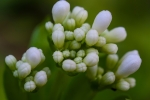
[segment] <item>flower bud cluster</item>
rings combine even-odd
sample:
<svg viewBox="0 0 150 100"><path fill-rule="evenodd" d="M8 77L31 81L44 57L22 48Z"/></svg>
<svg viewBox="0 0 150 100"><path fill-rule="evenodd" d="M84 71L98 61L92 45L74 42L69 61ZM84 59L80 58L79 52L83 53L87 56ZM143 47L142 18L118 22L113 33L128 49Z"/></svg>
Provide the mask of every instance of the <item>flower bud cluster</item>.
<svg viewBox="0 0 150 100"><path fill-rule="evenodd" d="M70 9L70 5L67 1L63 0L60 0L55 3L52 9L52 14L54 22L53 25L50 21L45 24L46 28L50 34L49 39L50 41L51 39L50 46L51 46L56 49L53 52L53 58L57 65L61 68L69 75L76 75L76 74L81 72L85 72L87 77L91 80L98 83L97 84L101 87L99 88L103 88L108 85L116 89L125 91L124 90L124 88L128 86L126 85L128 84L129 89L135 86L135 79L128 78L128 76L138 70L141 64L141 59L137 51L136 50L129 52L119 60L119 58L117 54L118 48L117 43L121 42L125 39L127 35L126 31L124 27L117 27L109 31L108 29L107 29L110 24L112 19L112 15L111 14L108 10L104 10L98 13L94 20L93 24L91 25L85 22L88 16L88 13L83 7L75 6L71 12ZM101 67L100 54L104 54L107 55L106 62L106 68ZM126 86L124 87L121 87L122 84Z"/></svg>
<svg viewBox="0 0 150 100"><path fill-rule="evenodd" d="M48 67L42 68L44 69L38 72L34 75L33 74L35 68L45 60L45 57L41 49L39 49L35 47L30 47L23 55L21 59L22 60L17 61L17 59L12 55L10 55L6 56L5 61L6 64L10 69L13 73L13 76L17 78L22 82L24 79L25 81L24 86L24 90L28 92L32 92L33 91L38 87L38 88L44 86L46 84L47 80L47 78L50 74L51 73L49 68Z"/></svg>

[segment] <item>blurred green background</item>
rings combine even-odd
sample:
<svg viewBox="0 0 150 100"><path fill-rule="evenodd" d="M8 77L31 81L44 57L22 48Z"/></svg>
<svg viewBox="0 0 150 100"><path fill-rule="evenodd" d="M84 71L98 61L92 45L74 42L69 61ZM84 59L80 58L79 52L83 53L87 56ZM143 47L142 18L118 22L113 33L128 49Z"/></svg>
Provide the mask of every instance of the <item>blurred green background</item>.
<svg viewBox="0 0 150 100"><path fill-rule="evenodd" d="M127 32L127 36L126 40L118 44L119 49L118 53L120 57L126 52L130 50L137 49L142 59L142 64L139 70L134 74L130 76L136 77L137 83L136 87L126 92L121 92L119 91L115 92L110 90L106 90L98 94L93 100L112 100L121 95L130 96L134 100L150 100L150 67L149 63L150 55L149 50L150 52L150 31L149 33L150 25L150 0L68 0L69 3L70 1L71 9L76 5L84 7L88 11L89 15L87 21L91 24L99 11L104 10L109 10L112 14L113 18L111 23L108 29L111 29L120 26L124 26ZM20 60L21 55L26 51L30 38L35 27L47 16L51 16L51 12L52 6L57 0L1 0L0 3L0 100L7 100L4 90L3 83L4 60L5 56L9 54L13 54Z"/></svg>

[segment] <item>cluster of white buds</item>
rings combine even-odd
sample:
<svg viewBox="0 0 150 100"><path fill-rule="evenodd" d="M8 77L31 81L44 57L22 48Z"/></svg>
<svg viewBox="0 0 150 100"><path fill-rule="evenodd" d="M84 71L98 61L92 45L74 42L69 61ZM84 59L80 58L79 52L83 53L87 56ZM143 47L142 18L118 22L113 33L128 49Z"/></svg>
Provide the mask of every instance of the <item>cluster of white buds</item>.
<svg viewBox="0 0 150 100"><path fill-rule="evenodd" d="M34 91L38 86L38 88L44 86L46 84L48 76L50 75L50 69L47 67L43 68L43 70L36 73L34 73L36 75L33 75L34 70L37 66L45 60L45 57L41 49L39 49L35 47L30 47L23 55L21 59L22 60L17 61L15 57L12 55L10 55L6 56L5 61L6 64L10 69L13 73L13 76L17 78L22 81L23 80L25 80L24 89L25 91L30 92Z"/></svg>
<svg viewBox="0 0 150 100"><path fill-rule="evenodd" d="M125 39L127 35L126 31L124 27L117 27L109 31L108 29L107 29L110 24L112 19L112 15L111 14L108 10L104 10L98 13L91 27L90 24L86 23L85 22L88 16L88 13L83 7L75 6L71 12L70 9L70 4L65 0L58 0L54 5L52 9L52 14L54 22L54 23L50 22L46 22L45 26L49 33L49 38L53 44L49 45L56 49L55 50L53 54L53 58L57 65L70 75L75 74L82 72L85 72L87 77L98 84L103 88L107 85L111 86L116 89L122 90L124 91L135 86L135 79L131 78L127 78L128 76L138 70L141 64L141 59L137 51L135 50L127 53L124 57L119 60L117 53L118 49L117 43L121 42ZM100 54L104 54L108 55L106 61L106 68L101 67ZM121 85L127 85L123 87ZM124 88L128 87L128 89ZM106 69L105 71L103 70Z"/></svg>

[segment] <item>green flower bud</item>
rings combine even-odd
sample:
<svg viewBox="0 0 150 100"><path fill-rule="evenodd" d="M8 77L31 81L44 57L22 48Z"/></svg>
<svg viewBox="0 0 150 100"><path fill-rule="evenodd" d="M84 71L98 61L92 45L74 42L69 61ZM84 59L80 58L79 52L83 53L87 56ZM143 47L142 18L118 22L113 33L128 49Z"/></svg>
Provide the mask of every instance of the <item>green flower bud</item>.
<svg viewBox="0 0 150 100"><path fill-rule="evenodd" d="M77 64L82 62L82 58L80 57L76 57L75 59L74 57L74 62Z"/></svg>
<svg viewBox="0 0 150 100"><path fill-rule="evenodd" d="M86 63L80 63L76 64L76 72L85 72L87 69L86 65L84 64Z"/></svg>
<svg viewBox="0 0 150 100"><path fill-rule="evenodd" d="M106 65L108 70L112 70L114 68L118 61L118 55L116 54L109 54L106 59Z"/></svg>
<svg viewBox="0 0 150 100"><path fill-rule="evenodd" d="M93 48L90 48L86 50L86 54L92 53L93 52L97 54L98 56L99 53L97 49Z"/></svg>
<svg viewBox="0 0 150 100"><path fill-rule="evenodd" d="M124 80L122 79L118 81L115 86L117 87L115 88L122 91L126 91L130 89L130 84Z"/></svg>
<svg viewBox="0 0 150 100"><path fill-rule="evenodd" d="M113 83L114 83L115 80L115 76L113 72L108 72L103 75L100 83L104 85L109 85Z"/></svg>
<svg viewBox="0 0 150 100"><path fill-rule="evenodd" d="M76 56L76 51L72 50L70 52L70 56L71 58L75 58Z"/></svg>
<svg viewBox="0 0 150 100"><path fill-rule="evenodd" d="M130 87L131 88L135 87L136 83L136 82L135 78L129 77L124 79L126 80L124 81L127 81L129 83Z"/></svg>
<svg viewBox="0 0 150 100"><path fill-rule="evenodd" d="M26 60L31 66L33 70L39 63L40 63L42 59L41 56L41 52L39 51L40 50L35 47L31 47L26 51L25 58L26 56Z"/></svg>
<svg viewBox="0 0 150 100"><path fill-rule="evenodd" d="M108 43L110 44L107 44L102 47L102 51L108 54L113 54L117 53L118 49L117 45L112 43Z"/></svg>
<svg viewBox="0 0 150 100"><path fill-rule="evenodd" d="M33 92L31 91L35 90L36 86L34 82L35 81L29 81L25 83L24 86L24 90L28 92Z"/></svg>
<svg viewBox="0 0 150 100"><path fill-rule="evenodd" d="M17 61L15 57L13 55L9 55L5 57L5 62L8 67L13 71L17 69L16 68L15 66Z"/></svg>
<svg viewBox="0 0 150 100"><path fill-rule="evenodd" d="M98 41L98 36L99 38L98 33L96 30L89 30L86 35L85 41L88 46L92 46L96 44Z"/></svg>
<svg viewBox="0 0 150 100"><path fill-rule="evenodd" d="M18 68L18 75L19 79L23 79L28 76L31 72L31 68L30 64L26 63L21 64Z"/></svg>
<svg viewBox="0 0 150 100"><path fill-rule="evenodd" d="M104 73L104 69L102 67L98 67L97 71L97 75L102 75Z"/></svg>
<svg viewBox="0 0 150 100"><path fill-rule="evenodd" d="M33 81L34 80L33 76L28 76L27 78L26 76L25 82Z"/></svg>
<svg viewBox="0 0 150 100"><path fill-rule="evenodd" d="M65 36L64 32L60 31L54 31L52 34L52 39L54 43L54 44L56 47L56 48L60 49L64 46Z"/></svg>
<svg viewBox="0 0 150 100"><path fill-rule="evenodd" d="M72 72L76 70L76 64L73 60L67 59L68 60L64 60L62 64L62 67L64 71L68 72Z"/></svg>
<svg viewBox="0 0 150 100"><path fill-rule="evenodd" d="M112 16L110 12L106 10L104 11L99 12L94 21L92 27L92 29L94 29L98 31L99 35L106 30L108 26L109 26L112 19Z"/></svg>
<svg viewBox="0 0 150 100"><path fill-rule="evenodd" d="M40 49L39 49L41 57L41 63L44 62L45 58L45 57L42 50Z"/></svg>
<svg viewBox="0 0 150 100"><path fill-rule="evenodd" d="M96 42L95 46L100 47L104 46L106 43L106 39L104 37L100 36L98 38L97 44Z"/></svg>
<svg viewBox="0 0 150 100"><path fill-rule="evenodd" d="M65 31L65 39L68 40L74 40L74 33L70 31Z"/></svg>
<svg viewBox="0 0 150 100"><path fill-rule="evenodd" d="M80 27L85 21L86 20L88 16L88 12L85 10L84 9L84 8L76 6L73 10L72 12L72 16L71 17L75 19L76 23L76 25Z"/></svg>
<svg viewBox="0 0 150 100"><path fill-rule="evenodd" d="M45 71L40 71L36 73L34 77L34 81L37 86L40 87L44 86L47 82L47 76Z"/></svg>
<svg viewBox="0 0 150 100"><path fill-rule="evenodd" d="M85 55L85 51L83 50L79 50L77 53L77 57L84 57Z"/></svg>
<svg viewBox="0 0 150 100"><path fill-rule="evenodd" d="M53 28L53 32L56 31L62 31L63 32L64 31L64 27L59 23L57 24L55 24Z"/></svg>
<svg viewBox="0 0 150 100"><path fill-rule="evenodd" d="M52 15L55 22L56 23L63 23L63 22L67 16L70 11L70 5L67 1L63 0L59 1L57 1L54 5L52 9Z"/></svg>
<svg viewBox="0 0 150 100"><path fill-rule="evenodd" d="M71 30L72 32L75 28L75 20L71 18L72 19L67 19L67 20L64 25L64 26L66 30Z"/></svg>
<svg viewBox="0 0 150 100"><path fill-rule="evenodd" d="M89 67L87 67L86 75L89 79L94 80L96 78L98 66L96 64L95 66Z"/></svg>
<svg viewBox="0 0 150 100"><path fill-rule="evenodd" d="M51 33L53 29L53 23L49 21L45 23L45 27L47 31Z"/></svg>
<svg viewBox="0 0 150 100"><path fill-rule="evenodd" d="M70 53L69 50L64 50L62 53L64 58L66 58L70 57Z"/></svg>
<svg viewBox="0 0 150 100"><path fill-rule="evenodd" d="M86 23L82 24L82 26L80 28L86 33L90 30L91 26L90 28L90 24Z"/></svg>
<svg viewBox="0 0 150 100"><path fill-rule="evenodd" d="M71 40L70 47L69 45L70 49L71 49L75 50L80 48L81 47L81 43L80 43L75 40L73 40L72 42Z"/></svg>
<svg viewBox="0 0 150 100"><path fill-rule="evenodd" d="M24 62L20 60L18 61L17 61L16 65L16 69L18 69L20 65L24 63Z"/></svg>
<svg viewBox="0 0 150 100"><path fill-rule="evenodd" d="M53 54L53 58L56 63L61 63L62 62L64 58L62 52L58 51L55 51Z"/></svg>
<svg viewBox="0 0 150 100"><path fill-rule="evenodd" d="M26 62L26 53L24 53L21 59L23 62Z"/></svg>
<svg viewBox="0 0 150 100"><path fill-rule="evenodd" d="M92 67L98 64L99 60L99 56L95 53L91 53L87 54L87 55L83 60L83 61L88 67Z"/></svg>
<svg viewBox="0 0 150 100"><path fill-rule="evenodd" d="M85 37L85 33L82 29L78 28L74 30L74 37L76 41L82 41Z"/></svg>
<svg viewBox="0 0 150 100"><path fill-rule="evenodd" d="M16 70L14 71L13 72L13 76L17 78L18 76L18 71Z"/></svg>
<svg viewBox="0 0 150 100"><path fill-rule="evenodd" d="M45 67L41 70L45 71L48 77L51 75L51 69L50 71L49 67Z"/></svg>

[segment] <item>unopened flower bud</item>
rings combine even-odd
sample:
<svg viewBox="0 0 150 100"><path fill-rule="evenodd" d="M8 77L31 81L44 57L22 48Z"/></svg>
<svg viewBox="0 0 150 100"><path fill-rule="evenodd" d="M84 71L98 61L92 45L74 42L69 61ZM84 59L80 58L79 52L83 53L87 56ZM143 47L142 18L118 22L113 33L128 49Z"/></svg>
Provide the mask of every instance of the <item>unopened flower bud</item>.
<svg viewBox="0 0 150 100"><path fill-rule="evenodd" d="M106 39L107 43L117 43L122 41L125 40L125 39L127 35L126 31L124 27L118 27L113 29L109 32L105 32L103 35Z"/></svg>
<svg viewBox="0 0 150 100"><path fill-rule="evenodd" d="M112 43L108 43L110 44L107 44L103 46L102 47L102 51L108 54L113 54L117 53L118 49L117 45Z"/></svg>
<svg viewBox="0 0 150 100"><path fill-rule="evenodd" d="M86 75L89 79L94 80L96 78L98 66L96 64L95 66L89 67L87 67Z"/></svg>
<svg viewBox="0 0 150 100"><path fill-rule="evenodd" d="M36 73L34 77L34 81L37 86L40 87L44 86L47 82L47 76L45 71L40 71Z"/></svg>
<svg viewBox="0 0 150 100"><path fill-rule="evenodd" d="M97 30L99 34L100 34L105 31L110 24L111 20L112 20L112 16L110 12L106 10L102 10L104 11L99 12L95 19L93 23L92 28L93 29Z"/></svg>
<svg viewBox="0 0 150 100"><path fill-rule="evenodd" d="M76 64L76 72L85 72L87 69L86 65L84 64L86 63L80 63Z"/></svg>
<svg viewBox="0 0 150 100"><path fill-rule="evenodd" d="M117 77L126 77L132 74L138 70L140 66L142 61L137 51L138 50L134 50L134 51L127 52L119 61L117 65L117 69L118 68L115 74L116 74Z"/></svg>
<svg viewBox="0 0 150 100"><path fill-rule="evenodd" d="M64 27L59 23L57 24L55 24L53 28L53 32L56 31L62 31L63 32L64 31Z"/></svg>
<svg viewBox="0 0 150 100"><path fill-rule="evenodd" d="M88 67L92 67L98 64L99 60L99 56L95 53L91 53L87 54L87 55L83 60L83 61Z"/></svg>
<svg viewBox="0 0 150 100"><path fill-rule="evenodd" d="M83 26L79 27L86 33L90 30L91 27L90 26L88 23L85 23L81 25Z"/></svg>
<svg viewBox="0 0 150 100"><path fill-rule="evenodd" d="M70 57L70 53L69 50L64 50L62 53L64 58L66 58Z"/></svg>
<svg viewBox="0 0 150 100"><path fill-rule="evenodd" d="M53 29L53 23L49 21L45 23L45 27L47 31L51 33Z"/></svg>
<svg viewBox="0 0 150 100"><path fill-rule="evenodd" d="M97 54L98 56L99 53L97 49L94 48L90 48L86 50L86 54L92 53L92 52Z"/></svg>
<svg viewBox="0 0 150 100"><path fill-rule="evenodd" d="M48 78L51 74L51 69L50 71L49 67L44 67L42 70L46 72Z"/></svg>
<svg viewBox="0 0 150 100"><path fill-rule="evenodd" d="M124 79L126 80L124 81L126 81L130 84L130 88L131 88L135 87L136 83L136 82L135 78L129 77Z"/></svg>
<svg viewBox="0 0 150 100"><path fill-rule="evenodd" d="M76 56L76 51L72 50L70 52L70 56L71 58L75 58Z"/></svg>
<svg viewBox="0 0 150 100"><path fill-rule="evenodd" d="M77 57L84 57L85 55L85 51L83 50L79 50L77 53Z"/></svg>
<svg viewBox="0 0 150 100"><path fill-rule="evenodd" d="M68 40L74 40L74 33L70 31L65 31L65 39Z"/></svg>
<svg viewBox="0 0 150 100"><path fill-rule="evenodd" d="M130 89L130 84L126 81L123 79L119 80L116 84L116 89L123 91L126 91Z"/></svg>
<svg viewBox="0 0 150 100"><path fill-rule="evenodd" d="M76 41L82 41L85 37L85 32L80 28L78 28L74 30L74 37Z"/></svg>
<svg viewBox="0 0 150 100"><path fill-rule="evenodd" d="M102 67L98 67L97 72L98 75L102 75L104 73L104 69Z"/></svg>
<svg viewBox="0 0 150 100"><path fill-rule="evenodd" d="M41 61L41 52L39 51L40 50L35 47L30 47L26 52L26 59L27 61L31 66L33 70Z"/></svg>
<svg viewBox="0 0 150 100"><path fill-rule="evenodd" d="M33 81L34 80L33 76L28 76L27 78L26 76L25 82Z"/></svg>
<svg viewBox="0 0 150 100"><path fill-rule="evenodd" d="M71 18L72 19L67 19L67 20L64 25L65 29L68 30L73 31L75 27L75 20Z"/></svg>
<svg viewBox="0 0 150 100"><path fill-rule="evenodd" d="M109 85L113 83L114 83L115 79L115 76L113 72L108 72L103 75L101 80L101 84L105 85Z"/></svg>
<svg viewBox="0 0 150 100"><path fill-rule="evenodd" d="M8 67L13 71L17 69L16 68L15 66L17 61L15 57L13 55L9 55L5 57L5 62Z"/></svg>
<svg viewBox="0 0 150 100"><path fill-rule="evenodd" d="M112 70L115 66L118 61L118 55L116 54L109 54L106 59L106 65L108 70Z"/></svg>
<svg viewBox="0 0 150 100"><path fill-rule="evenodd" d="M18 69L18 77L21 79L23 79L28 76L31 72L31 68L30 64L26 63L24 63L20 65Z"/></svg>
<svg viewBox="0 0 150 100"><path fill-rule="evenodd" d="M72 42L71 40L70 47L69 45L70 49L71 49L75 50L80 48L81 47L81 43L80 43L75 40L73 40Z"/></svg>
<svg viewBox="0 0 150 100"><path fill-rule="evenodd" d="M98 33L96 30L89 30L86 35L85 41L88 46L92 46L96 44L98 41L98 36L99 38Z"/></svg>
<svg viewBox="0 0 150 100"><path fill-rule="evenodd" d="M57 1L54 5L52 9L52 15L55 22L56 23L63 23L64 20L67 16L70 11L70 5L67 1L63 0L59 1Z"/></svg>
<svg viewBox="0 0 150 100"><path fill-rule="evenodd" d="M74 57L74 62L77 64L82 62L82 58L80 57L76 57L75 59Z"/></svg>
<svg viewBox="0 0 150 100"><path fill-rule="evenodd" d="M62 62L64 58L62 52L59 51L55 51L53 54L53 58L56 63L58 63Z"/></svg>
<svg viewBox="0 0 150 100"><path fill-rule="evenodd" d="M20 60L18 61L17 61L16 65L16 69L18 69L20 65L24 63L24 62Z"/></svg>
<svg viewBox="0 0 150 100"><path fill-rule="evenodd" d="M18 77L18 71L16 69L14 72L13 70L13 75L14 77Z"/></svg>
<svg viewBox="0 0 150 100"><path fill-rule="evenodd" d="M35 90L36 86L34 82L35 81L29 81L25 83L24 86L25 91L29 92L33 92L31 91Z"/></svg>
<svg viewBox="0 0 150 100"><path fill-rule="evenodd" d="M88 16L88 12L85 10L84 9L84 8L76 6L73 10L72 13L72 18L74 18L76 22L76 25L79 26L80 26L84 23Z"/></svg>
<svg viewBox="0 0 150 100"><path fill-rule="evenodd" d="M26 62L26 53L24 53L21 59L23 62Z"/></svg>
<svg viewBox="0 0 150 100"><path fill-rule="evenodd" d="M64 46L65 36L64 32L60 31L54 31L52 34L52 39L54 43L54 45L57 46L55 47L59 49L63 47Z"/></svg>
<svg viewBox="0 0 150 100"><path fill-rule="evenodd" d="M68 60L64 60L62 64L62 67L64 71L68 72L72 72L76 70L76 64L73 60L67 59Z"/></svg>
<svg viewBox="0 0 150 100"><path fill-rule="evenodd" d="M96 42L95 46L100 47L104 46L106 43L106 39L104 37L100 36L98 38L97 44Z"/></svg>
<svg viewBox="0 0 150 100"><path fill-rule="evenodd" d="M42 50L40 49L39 49L41 57L41 63L44 62L45 58L45 57Z"/></svg>

